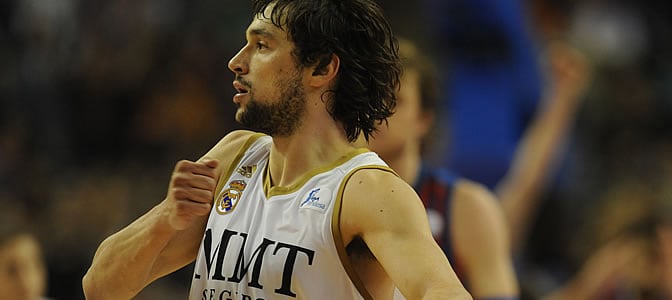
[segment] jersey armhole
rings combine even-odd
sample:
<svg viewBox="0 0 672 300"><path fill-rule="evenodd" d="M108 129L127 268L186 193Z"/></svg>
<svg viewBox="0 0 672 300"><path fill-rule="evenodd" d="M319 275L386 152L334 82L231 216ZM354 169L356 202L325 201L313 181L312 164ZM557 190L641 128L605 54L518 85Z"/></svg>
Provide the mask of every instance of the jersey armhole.
<svg viewBox="0 0 672 300"><path fill-rule="evenodd" d="M343 241L340 225L342 202L344 191L348 181L357 171L365 169L376 169L389 172L396 174L391 168L381 165L365 165L353 169L345 175L341 183L335 200L334 209L331 222L332 234L333 238L340 261L348 276L362 297L367 300L374 299L368 291L363 281L356 272L346 250L346 246Z"/></svg>

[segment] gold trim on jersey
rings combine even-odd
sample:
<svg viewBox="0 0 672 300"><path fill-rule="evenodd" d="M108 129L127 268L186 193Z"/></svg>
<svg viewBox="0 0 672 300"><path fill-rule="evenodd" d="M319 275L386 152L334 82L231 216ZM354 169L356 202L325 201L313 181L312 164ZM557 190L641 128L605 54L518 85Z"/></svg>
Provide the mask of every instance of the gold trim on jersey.
<svg viewBox="0 0 672 300"><path fill-rule="evenodd" d="M349 180L357 171L365 169L376 169L390 172L396 175L396 172L387 166L379 165L364 165L356 168L350 171L343 179L339 188L335 201L331 225L334 241L338 255L345 270L354 285L364 299L373 299L373 298L366 288L365 284L355 271L353 264L346 250L346 246L343 241L343 238L340 226L342 203L343 196L346 185Z"/></svg>
<svg viewBox="0 0 672 300"><path fill-rule="evenodd" d="M354 157L363 153L370 152L370 150L366 148L358 148L349 152L340 158L325 166L313 169L302 175L300 179L290 186L271 186L271 179L269 167L269 163L266 163L263 181L264 192L267 200L274 196L293 193L303 186L308 180L317 175L331 170L345 163Z"/></svg>
<svg viewBox="0 0 672 300"><path fill-rule="evenodd" d="M217 201L217 198L224 187L224 186L229 180L231 176L237 168L245 153L255 141L266 135L262 133L256 133L251 135L250 135L243 145L241 147L236 155L234 159L229 166L227 172L220 177L216 188L217 194L215 194L213 201Z"/></svg>

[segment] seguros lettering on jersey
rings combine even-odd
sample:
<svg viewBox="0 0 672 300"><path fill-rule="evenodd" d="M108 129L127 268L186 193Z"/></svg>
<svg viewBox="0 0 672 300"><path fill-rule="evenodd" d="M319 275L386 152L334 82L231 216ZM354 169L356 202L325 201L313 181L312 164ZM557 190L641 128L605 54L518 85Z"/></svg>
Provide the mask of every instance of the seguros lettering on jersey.
<svg viewBox="0 0 672 300"><path fill-rule="evenodd" d="M211 288L209 289L204 289L201 295L201 300L264 300L264 298L254 298L251 296L244 294L240 294L237 292L233 292L230 290L223 290L219 291L216 289Z"/></svg>
<svg viewBox="0 0 672 300"><path fill-rule="evenodd" d="M203 248L207 274L202 275L195 272L195 280L204 277L208 280L234 282L232 283L244 284L248 287L259 289L264 289L264 283L260 281L262 267L267 251L274 256L284 256L284 266L282 274L281 286L272 288L274 292L285 296L296 297L296 293L291 290L292 278L295 267L300 263L312 265L315 251L295 245L272 240L265 238L255 247L251 257L246 258L244 252L248 234L225 229L218 244L213 246L212 228L208 228L205 233L203 243ZM225 266L225 259L229 255L235 255L235 266ZM240 245L239 249L230 246L232 239L237 239ZM249 278L246 282L242 282L244 278Z"/></svg>

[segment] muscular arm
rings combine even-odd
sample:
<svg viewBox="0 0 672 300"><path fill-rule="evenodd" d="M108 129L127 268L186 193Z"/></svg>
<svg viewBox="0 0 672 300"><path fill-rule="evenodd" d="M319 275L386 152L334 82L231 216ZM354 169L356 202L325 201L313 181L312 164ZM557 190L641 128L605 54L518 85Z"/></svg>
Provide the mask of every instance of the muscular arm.
<svg viewBox="0 0 672 300"><path fill-rule="evenodd" d="M460 180L456 185L453 195L450 227L453 238L453 245L456 254L462 264L470 286L470 290L476 299L515 299L518 295L518 286L509 247L508 234L504 217L500 207L493 194L484 187L471 181Z"/></svg>
<svg viewBox="0 0 672 300"><path fill-rule="evenodd" d="M216 184L221 173L227 170L236 152L250 136L250 132L233 132L224 138L198 162L181 161L177 164L173 173L166 198L148 212L123 229L104 240L97 250L92 263L82 282L87 299L130 299L153 281L182 267L195 259L210 209Z"/></svg>
<svg viewBox="0 0 672 300"><path fill-rule="evenodd" d="M83 288L87 299L129 299L133 297L153 280L169 272L169 269L177 268L181 265L188 263L186 258L165 262L159 259L161 252L168 249L167 245L180 234L170 226L164 216L165 204L161 203L157 206L125 228L103 241L96 252L91 266L83 279ZM195 235L185 233L182 235L191 235L194 240ZM198 230L194 229L188 232L195 232Z"/></svg>
<svg viewBox="0 0 672 300"><path fill-rule="evenodd" d="M403 180L391 173L379 170L360 170L351 177L344 191L341 226L345 242L349 242L355 236L361 237L391 279L407 299L471 299L469 295L459 281L443 252L432 237L424 208L417 194Z"/></svg>

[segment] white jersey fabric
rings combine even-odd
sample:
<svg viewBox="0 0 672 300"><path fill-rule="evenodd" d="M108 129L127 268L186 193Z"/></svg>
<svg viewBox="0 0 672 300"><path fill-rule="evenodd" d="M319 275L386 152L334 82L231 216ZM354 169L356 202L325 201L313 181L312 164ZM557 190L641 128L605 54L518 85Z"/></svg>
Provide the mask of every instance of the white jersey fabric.
<svg viewBox="0 0 672 300"><path fill-rule="evenodd" d="M270 187L267 166L272 141L271 137L259 134L251 137L238 155L231 168L219 181L215 200L196 261L189 299L253 300L266 299L371 299L362 283L353 272L343 244L339 227L339 216L344 185L355 171L364 168L376 168L391 171L376 154L365 149L358 149L336 161L332 165L311 171L293 187Z"/></svg>

